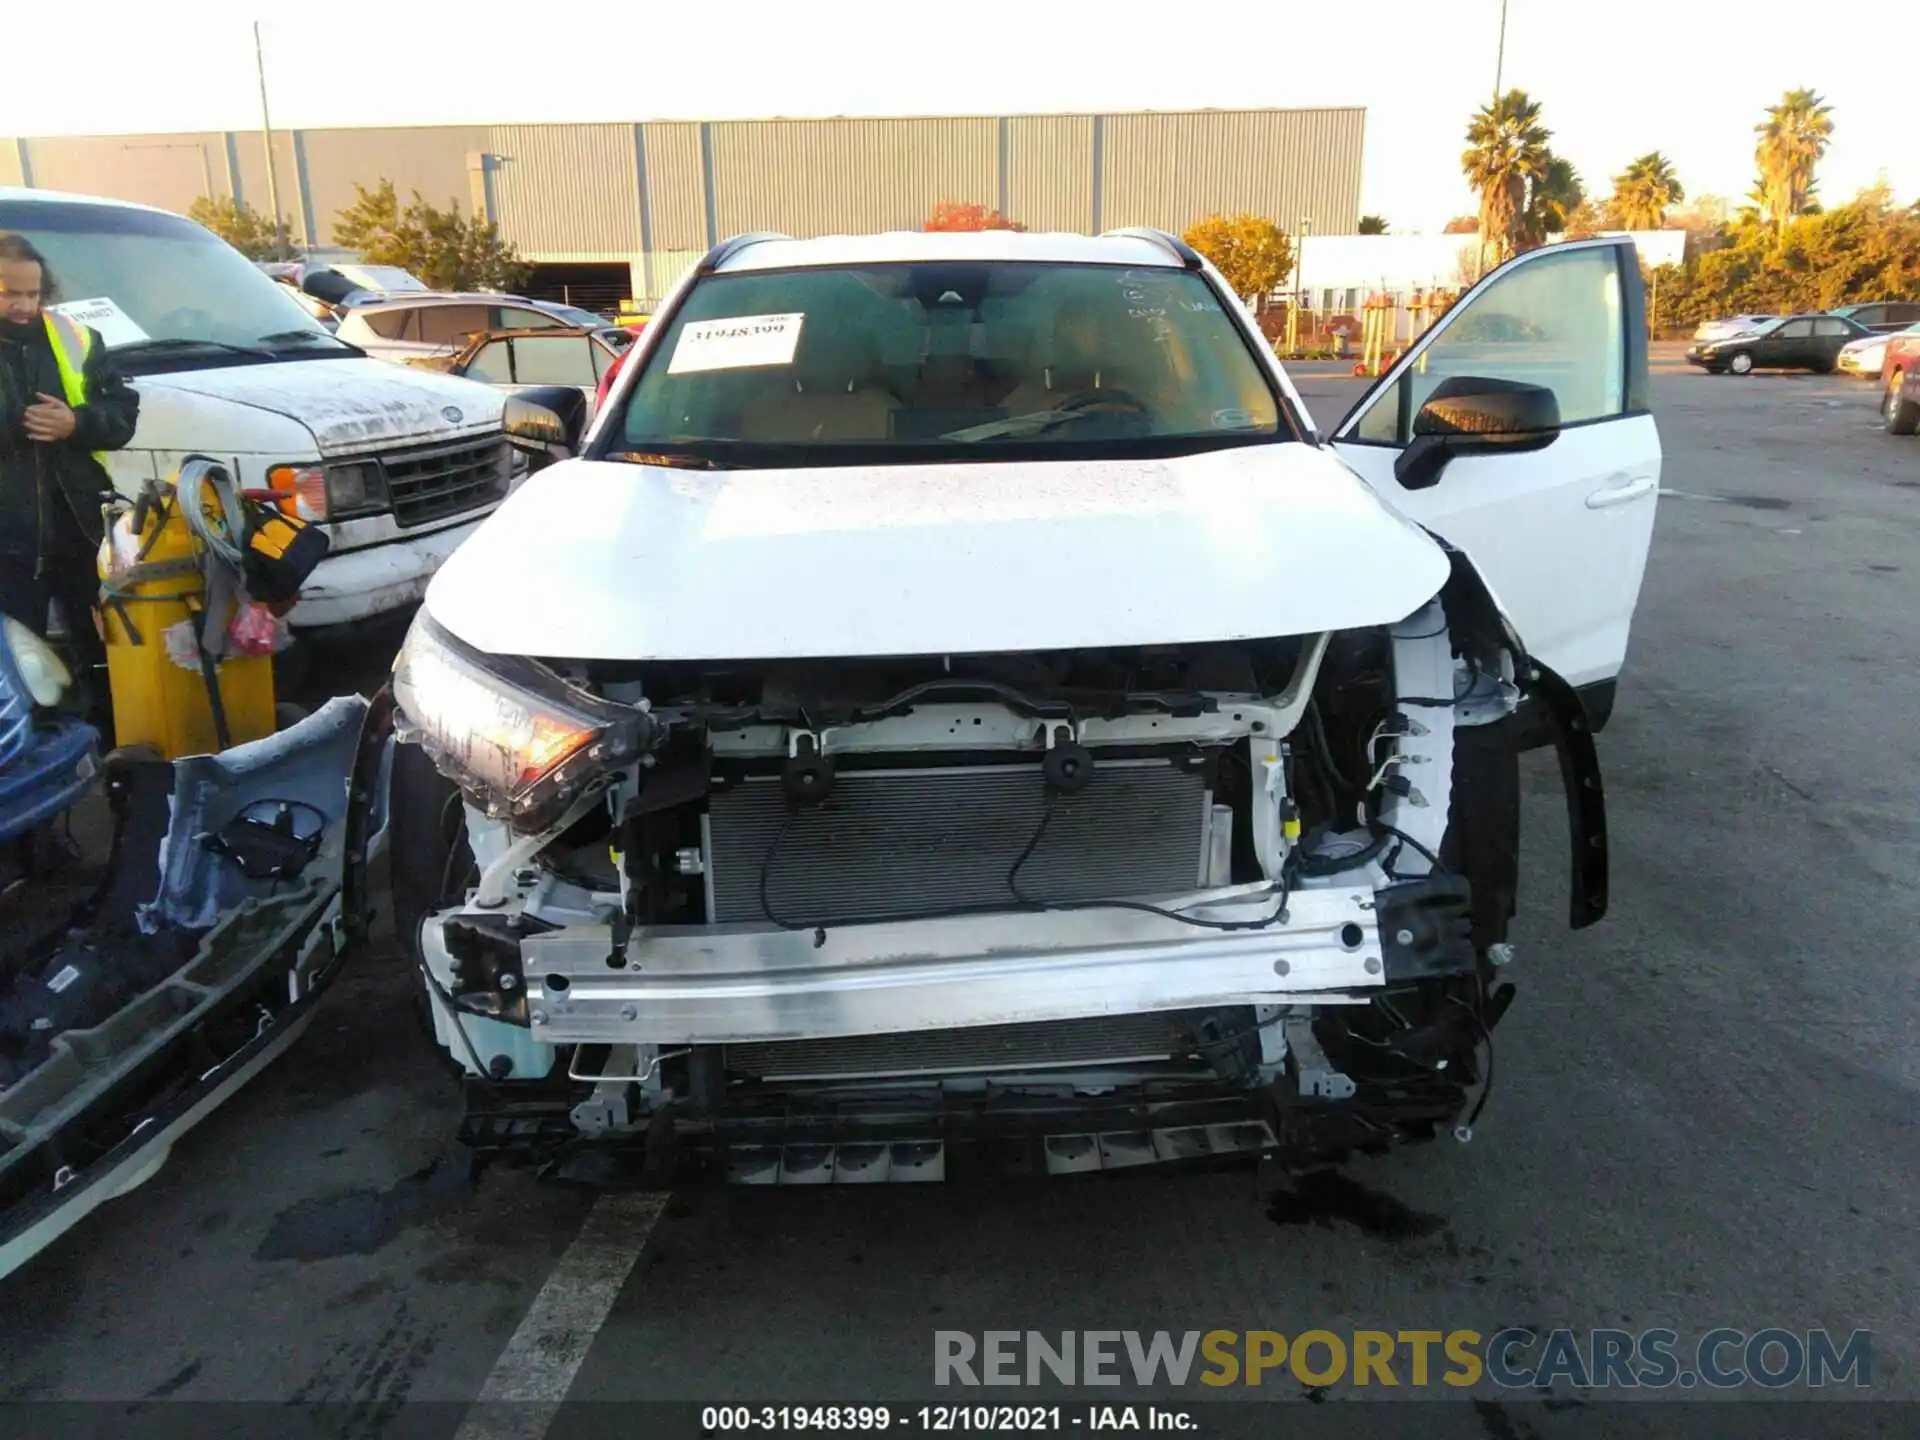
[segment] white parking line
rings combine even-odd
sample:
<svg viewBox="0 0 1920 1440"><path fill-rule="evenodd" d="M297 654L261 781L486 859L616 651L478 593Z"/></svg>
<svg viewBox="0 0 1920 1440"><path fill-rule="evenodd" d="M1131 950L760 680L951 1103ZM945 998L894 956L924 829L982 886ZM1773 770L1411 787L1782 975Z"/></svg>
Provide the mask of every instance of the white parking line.
<svg viewBox="0 0 1920 1440"><path fill-rule="evenodd" d="M606 1195L597 1201L575 1239L555 1267L494 1366L477 1399L456 1432L455 1440L542 1440L670 1197L662 1191Z"/></svg>

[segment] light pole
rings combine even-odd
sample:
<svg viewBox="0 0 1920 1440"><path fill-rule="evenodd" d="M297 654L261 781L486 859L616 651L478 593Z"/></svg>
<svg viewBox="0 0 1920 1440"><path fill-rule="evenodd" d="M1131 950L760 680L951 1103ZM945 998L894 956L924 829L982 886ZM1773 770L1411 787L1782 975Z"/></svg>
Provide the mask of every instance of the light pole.
<svg viewBox="0 0 1920 1440"><path fill-rule="evenodd" d="M261 43L260 24L257 20L252 23L256 54L256 67L260 92L269 202L272 210L277 252L284 254L286 247L285 225L278 192L277 173Z"/></svg>
<svg viewBox="0 0 1920 1440"><path fill-rule="evenodd" d="M1508 0L1501 0L1500 9L1500 18L1497 47L1494 98L1496 111L1501 92L1504 60L1504 43L1507 20Z"/></svg>
<svg viewBox="0 0 1920 1440"><path fill-rule="evenodd" d="M1301 217L1294 246L1294 261L1293 294L1287 321L1287 348L1290 354L1298 352L1299 336L1299 318L1303 295L1300 287L1304 242L1312 223L1311 217Z"/></svg>

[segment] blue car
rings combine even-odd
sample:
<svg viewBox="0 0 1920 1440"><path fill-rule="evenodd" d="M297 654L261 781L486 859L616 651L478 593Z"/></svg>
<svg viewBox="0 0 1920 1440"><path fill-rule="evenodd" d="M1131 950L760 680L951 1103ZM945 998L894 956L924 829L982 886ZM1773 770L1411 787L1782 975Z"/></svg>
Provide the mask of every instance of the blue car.
<svg viewBox="0 0 1920 1440"><path fill-rule="evenodd" d="M18 839L65 812L90 789L98 770L99 734L91 725L52 713L72 681L67 668L51 647L25 625L0 615L0 846Z"/></svg>

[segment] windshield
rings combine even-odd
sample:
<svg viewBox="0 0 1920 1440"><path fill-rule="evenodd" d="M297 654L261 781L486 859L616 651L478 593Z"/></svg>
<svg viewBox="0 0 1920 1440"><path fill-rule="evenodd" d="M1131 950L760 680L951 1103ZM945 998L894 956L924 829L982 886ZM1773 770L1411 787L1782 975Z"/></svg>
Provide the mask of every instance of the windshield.
<svg viewBox="0 0 1920 1440"><path fill-rule="evenodd" d="M699 280L654 346L618 420L606 426L599 455L682 457L693 463L783 466L988 459L1156 456L1288 439L1275 392L1246 338L1199 273L1171 268L1013 262L932 262L717 275Z"/></svg>
<svg viewBox="0 0 1920 1440"><path fill-rule="evenodd" d="M206 229L174 215L111 205L36 201L0 204L0 229L23 233L46 258L60 308L97 330L105 344L119 355L121 368L130 373L360 353L329 335L291 292Z"/></svg>

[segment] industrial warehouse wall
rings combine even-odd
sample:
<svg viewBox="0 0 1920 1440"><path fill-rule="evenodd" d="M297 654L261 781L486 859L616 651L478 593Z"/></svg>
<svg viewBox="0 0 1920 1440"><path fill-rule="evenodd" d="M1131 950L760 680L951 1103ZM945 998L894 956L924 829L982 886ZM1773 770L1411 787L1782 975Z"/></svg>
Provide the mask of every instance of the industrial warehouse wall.
<svg viewBox="0 0 1920 1440"><path fill-rule="evenodd" d="M1033 116L730 121L311 130L275 134L281 207L308 245L328 245L335 215L353 199L353 185L390 177L400 191L488 214L527 258L541 262L632 261L635 289L658 298L699 253L726 234L766 228L800 236L918 227L942 199L984 203L1035 229L1094 231L1138 224L1177 230L1211 211L1265 213L1290 230L1305 217L1316 234L1349 233L1357 226L1364 111L1356 108ZM266 165L259 133L0 140L0 183L103 194L183 211L201 192L235 196L267 210Z"/></svg>

